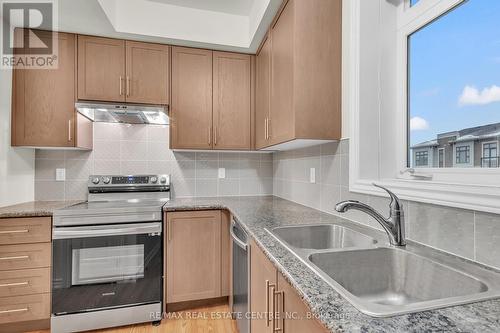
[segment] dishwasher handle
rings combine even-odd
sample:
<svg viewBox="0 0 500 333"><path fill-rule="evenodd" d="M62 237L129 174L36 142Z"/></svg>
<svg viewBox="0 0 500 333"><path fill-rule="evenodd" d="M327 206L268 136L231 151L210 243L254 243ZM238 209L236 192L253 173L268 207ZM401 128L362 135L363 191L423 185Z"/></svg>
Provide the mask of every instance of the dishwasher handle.
<svg viewBox="0 0 500 333"><path fill-rule="evenodd" d="M245 251L247 251L247 249L248 245L238 238L234 232L234 229L236 225L234 221L234 219L231 223L230 230L230 234L235 244Z"/></svg>

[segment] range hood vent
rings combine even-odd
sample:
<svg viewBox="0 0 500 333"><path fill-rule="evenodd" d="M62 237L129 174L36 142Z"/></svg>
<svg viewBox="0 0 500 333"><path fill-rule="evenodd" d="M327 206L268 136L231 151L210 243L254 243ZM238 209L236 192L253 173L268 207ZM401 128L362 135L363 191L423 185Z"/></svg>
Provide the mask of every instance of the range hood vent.
<svg viewBox="0 0 500 333"><path fill-rule="evenodd" d="M77 102L75 105L77 111L94 122L109 122L116 123L139 124L169 125L168 107L164 106L153 106L149 105L127 104L97 103L85 102Z"/></svg>

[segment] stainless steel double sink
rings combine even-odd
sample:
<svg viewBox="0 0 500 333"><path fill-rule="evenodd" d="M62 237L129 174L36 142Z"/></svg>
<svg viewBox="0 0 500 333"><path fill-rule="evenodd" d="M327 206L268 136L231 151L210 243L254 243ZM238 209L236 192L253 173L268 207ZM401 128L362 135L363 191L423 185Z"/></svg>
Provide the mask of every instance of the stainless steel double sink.
<svg viewBox="0 0 500 333"><path fill-rule="evenodd" d="M473 263L420 246L392 247L382 241L386 236L375 231L365 230L354 225L349 227L338 224L314 224L316 225L280 226L268 231L361 312L374 317L385 317L475 302L500 297L500 274L495 271L487 269Z"/></svg>

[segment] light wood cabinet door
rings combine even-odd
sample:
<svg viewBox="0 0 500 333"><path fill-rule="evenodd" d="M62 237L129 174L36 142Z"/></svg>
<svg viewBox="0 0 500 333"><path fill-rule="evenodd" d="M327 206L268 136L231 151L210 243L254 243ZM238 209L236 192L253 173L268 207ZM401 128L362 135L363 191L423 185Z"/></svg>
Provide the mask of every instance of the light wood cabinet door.
<svg viewBox="0 0 500 333"><path fill-rule="evenodd" d="M178 47L172 47L172 80L170 112L171 117L170 132L171 138L170 143L172 149L211 149L213 145L212 124L212 51L197 49Z"/></svg>
<svg viewBox="0 0 500 333"><path fill-rule="evenodd" d="M272 37L271 68L271 97L270 140L272 144L281 143L294 138L294 127L295 123L293 99L294 81L293 73L294 71L294 64L293 60L294 52L294 0L290 0L281 13L278 20L271 31Z"/></svg>
<svg viewBox="0 0 500 333"><path fill-rule="evenodd" d="M231 245L232 241L230 236L230 232L231 214L225 210L221 212L221 296L229 296L231 287L231 259L232 261L231 252L232 250Z"/></svg>
<svg viewBox="0 0 500 333"><path fill-rule="evenodd" d="M275 308L278 312L275 324L276 329L281 329L280 331L284 333L302 333L306 332L311 333L328 333L327 329L323 326L311 314L310 310L307 306L297 294L293 288L285 279L281 274L278 274L278 289L279 291L275 298L277 303ZM290 315L285 315L286 313Z"/></svg>
<svg viewBox="0 0 500 333"><path fill-rule="evenodd" d="M13 73L12 118L12 146L75 147L75 142L74 128L75 124L75 107L76 47L75 34L57 33L58 43L58 69L15 69ZM42 41L53 37L51 32L39 32L39 36Z"/></svg>
<svg viewBox="0 0 500 333"><path fill-rule="evenodd" d="M229 149L242 150L251 149L251 59L250 55L222 52L213 52L213 109L214 149Z"/></svg>
<svg viewBox="0 0 500 333"><path fill-rule="evenodd" d="M269 123L268 123L270 116L270 85L271 63L271 37L268 36L261 48L256 58L256 99L255 120L256 124L255 141L257 149L263 148L269 145L268 127Z"/></svg>
<svg viewBox="0 0 500 333"><path fill-rule="evenodd" d="M78 35L78 99L83 100L108 101L124 102L126 97L125 52L125 41L123 40L86 36Z"/></svg>
<svg viewBox="0 0 500 333"><path fill-rule="evenodd" d="M167 214L166 251L167 266L166 275L167 284L166 299L168 303L215 298L221 296L221 211L208 211L174 212Z"/></svg>
<svg viewBox="0 0 500 333"><path fill-rule="evenodd" d="M127 102L138 103L167 105L169 102L169 65L170 47L166 45L129 41L126 41L126 81L125 86Z"/></svg>
<svg viewBox="0 0 500 333"><path fill-rule="evenodd" d="M273 332L272 323L272 316L269 315L273 308L273 294L276 289L277 277L277 270L257 246L255 242L251 241L251 246L250 257L251 262L250 273L251 277L250 296L250 311L256 314L255 318L252 319L250 326L251 333L269 333Z"/></svg>

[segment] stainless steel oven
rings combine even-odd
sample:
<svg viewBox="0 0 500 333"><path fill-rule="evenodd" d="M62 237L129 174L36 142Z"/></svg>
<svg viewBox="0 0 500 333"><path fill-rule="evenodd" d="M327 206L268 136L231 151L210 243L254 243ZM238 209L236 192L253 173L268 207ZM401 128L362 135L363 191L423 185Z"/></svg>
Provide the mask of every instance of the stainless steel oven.
<svg viewBox="0 0 500 333"><path fill-rule="evenodd" d="M76 313L134 305L143 305L161 302L162 288L161 279L157 278L162 275L162 226L160 222L150 223L59 228L54 230L53 241L53 270L52 311L55 316L72 313Z"/></svg>
<svg viewBox="0 0 500 333"><path fill-rule="evenodd" d="M164 190L169 190L168 184L162 186L154 185L162 180L157 176L98 177L92 176L89 181L89 201L65 208L55 212L52 236L52 303L51 332L55 333L76 332L144 322L155 322L161 320L163 287L163 274L162 207L168 199ZM107 184L97 185L99 179L109 180Z"/></svg>

